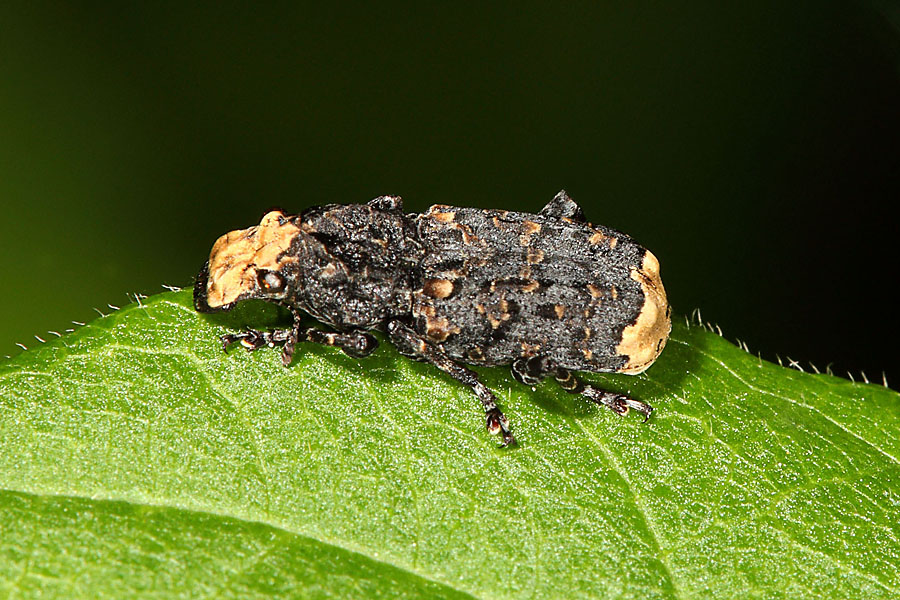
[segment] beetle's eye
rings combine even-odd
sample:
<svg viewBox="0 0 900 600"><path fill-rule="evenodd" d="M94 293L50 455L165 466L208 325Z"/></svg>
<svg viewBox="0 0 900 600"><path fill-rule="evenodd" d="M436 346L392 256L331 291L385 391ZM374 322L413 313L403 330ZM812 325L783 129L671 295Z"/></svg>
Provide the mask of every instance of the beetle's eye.
<svg viewBox="0 0 900 600"><path fill-rule="evenodd" d="M257 274L258 285L264 290L268 291L277 292L282 290L284 286L284 281L283 277L274 271L260 270Z"/></svg>

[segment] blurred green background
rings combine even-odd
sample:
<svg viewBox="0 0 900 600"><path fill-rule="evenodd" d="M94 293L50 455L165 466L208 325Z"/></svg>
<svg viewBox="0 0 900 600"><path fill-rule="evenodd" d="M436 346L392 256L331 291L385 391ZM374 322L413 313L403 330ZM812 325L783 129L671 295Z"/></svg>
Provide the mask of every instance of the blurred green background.
<svg viewBox="0 0 900 600"><path fill-rule="evenodd" d="M893 3L817 1L725 3L706 1L660 3L346 4L339 8L294 3L274 4L0 5L0 282L0 355L18 352L16 345L97 316L92 308L126 304L130 292L162 292L160 284L189 285L218 234L253 224L272 205L295 211L323 202L361 202L382 194L401 194L409 211L440 203L537 210L562 187L584 206L590 219L627 232L652 249L662 262L664 282L678 313L701 307L703 316L769 359L776 355L857 371L900 384L896 339L900 331L894 292L898 229L892 206L900 196L900 46L897 30L900 14Z"/></svg>

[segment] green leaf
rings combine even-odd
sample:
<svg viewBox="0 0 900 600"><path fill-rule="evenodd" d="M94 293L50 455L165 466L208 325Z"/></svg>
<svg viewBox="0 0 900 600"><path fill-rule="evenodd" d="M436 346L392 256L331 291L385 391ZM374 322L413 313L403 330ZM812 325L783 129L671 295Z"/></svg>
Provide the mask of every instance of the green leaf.
<svg viewBox="0 0 900 600"><path fill-rule="evenodd" d="M546 382L533 391L513 381L505 369L481 369L485 382L497 392L521 444L504 450L484 430L480 405L471 393L431 367L402 358L386 343L370 358L355 360L338 351L305 344L289 369L273 350L223 352L216 337L243 324L271 327L283 317L272 306L250 303L227 315L198 316L185 291L158 295L0 364L0 596L253 598L274 594L299 597L662 598L810 597L891 599L900 596L900 395L886 388L785 369L760 360L701 328L678 324L659 362L642 376L590 376L593 380L648 401L657 409L650 422L618 417Z"/></svg>

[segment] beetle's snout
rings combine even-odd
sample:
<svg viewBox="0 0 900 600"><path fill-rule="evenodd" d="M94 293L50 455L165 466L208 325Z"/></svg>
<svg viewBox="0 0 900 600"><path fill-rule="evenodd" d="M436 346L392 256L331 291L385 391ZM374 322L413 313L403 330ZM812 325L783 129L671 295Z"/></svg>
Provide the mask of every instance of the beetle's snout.
<svg viewBox="0 0 900 600"><path fill-rule="evenodd" d="M207 262L200 271L196 278L193 290L193 298L195 310L201 313L211 313L230 310L235 305L232 303L216 307L211 307L208 303L209 262Z"/></svg>

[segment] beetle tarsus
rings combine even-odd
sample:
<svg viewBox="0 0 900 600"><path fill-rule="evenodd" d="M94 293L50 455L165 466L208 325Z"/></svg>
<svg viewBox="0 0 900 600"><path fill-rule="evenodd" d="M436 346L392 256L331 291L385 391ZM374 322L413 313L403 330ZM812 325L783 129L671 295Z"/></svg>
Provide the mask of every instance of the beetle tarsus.
<svg viewBox="0 0 900 600"><path fill-rule="evenodd" d="M628 407L644 415L644 418L642 422L646 423L649 419L654 409L652 406L644 402L627 397L624 397L624 401Z"/></svg>
<svg viewBox="0 0 900 600"><path fill-rule="evenodd" d="M485 412L487 429L491 434L502 434L502 447L516 443L511 431L509 420L497 406L496 399L492 391L480 381L476 373L448 357L444 351L430 343L422 336L400 321L395 320L388 323L386 329L392 342L402 354L430 363L456 380L469 387L481 402Z"/></svg>
<svg viewBox="0 0 900 600"><path fill-rule="evenodd" d="M584 390L580 393L593 402L605 406L620 416L626 416L631 408L644 416L643 423L648 421L653 410L650 405L642 401L636 400L624 395L611 392L597 388L591 385L585 385Z"/></svg>
<svg viewBox="0 0 900 600"><path fill-rule="evenodd" d="M516 443L515 439L511 432L508 419L497 407L486 413L486 427L489 433L493 435L501 435L502 439L501 446L505 447Z"/></svg>
<svg viewBox="0 0 900 600"><path fill-rule="evenodd" d="M605 406L618 415L626 416L631 408L645 416L643 422L648 421L653 410L652 406L646 403L621 394L607 391L586 383L567 369L557 369L553 375L562 388L571 393L582 395L589 400L599 405Z"/></svg>

